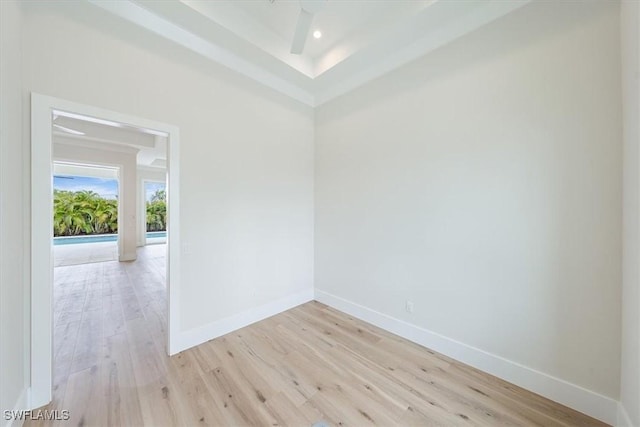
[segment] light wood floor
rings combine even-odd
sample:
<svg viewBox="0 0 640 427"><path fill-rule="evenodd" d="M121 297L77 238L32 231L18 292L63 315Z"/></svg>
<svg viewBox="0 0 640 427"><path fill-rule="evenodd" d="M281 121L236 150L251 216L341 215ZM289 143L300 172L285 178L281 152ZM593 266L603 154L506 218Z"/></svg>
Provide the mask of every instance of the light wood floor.
<svg viewBox="0 0 640 427"><path fill-rule="evenodd" d="M166 356L164 269L163 246L141 250L139 261L132 263L111 262L59 268L55 273L55 381L54 400L46 409L69 409L72 418L60 425L204 425L309 426L319 422L335 426L360 425L501 425L586 426L603 424L586 416L393 335L316 302L309 303L209 342L170 358ZM45 422L31 422L24 425L41 425Z"/></svg>

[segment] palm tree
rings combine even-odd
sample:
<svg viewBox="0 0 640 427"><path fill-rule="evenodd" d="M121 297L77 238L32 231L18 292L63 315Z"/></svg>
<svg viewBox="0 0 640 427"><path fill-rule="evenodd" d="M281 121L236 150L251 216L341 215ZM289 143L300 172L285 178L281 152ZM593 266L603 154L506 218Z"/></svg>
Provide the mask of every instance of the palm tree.
<svg viewBox="0 0 640 427"><path fill-rule="evenodd" d="M166 189L157 189L150 197L146 204L146 213L147 231L162 231L166 230Z"/></svg>
<svg viewBox="0 0 640 427"><path fill-rule="evenodd" d="M150 199L151 202L156 202L161 201L166 202L166 190L164 189L157 189L152 195Z"/></svg>
<svg viewBox="0 0 640 427"><path fill-rule="evenodd" d="M157 200L153 200L146 203L146 213L147 231L162 231L166 230L166 202L161 199Z"/></svg>
<svg viewBox="0 0 640 427"><path fill-rule="evenodd" d="M95 192L91 191L84 191L72 192L68 191L54 190L54 235L59 236L85 234L91 234L112 233L117 231L117 200L113 200L105 199Z"/></svg>
<svg viewBox="0 0 640 427"><path fill-rule="evenodd" d="M112 233L117 231L117 203L113 200L108 200L103 198L99 198L94 202L92 214L92 225L95 233Z"/></svg>

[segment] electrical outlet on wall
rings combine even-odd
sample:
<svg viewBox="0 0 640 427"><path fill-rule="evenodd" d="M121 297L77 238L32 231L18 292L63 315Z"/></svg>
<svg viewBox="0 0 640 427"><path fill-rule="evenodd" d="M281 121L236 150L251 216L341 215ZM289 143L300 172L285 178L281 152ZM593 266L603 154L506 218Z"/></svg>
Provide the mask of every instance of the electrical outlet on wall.
<svg viewBox="0 0 640 427"><path fill-rule="evenodd" d="M414 309L414 305L412 301L408 301L408 299L405 304L405 308L406 312L411 313L413 313Z"/></svg>

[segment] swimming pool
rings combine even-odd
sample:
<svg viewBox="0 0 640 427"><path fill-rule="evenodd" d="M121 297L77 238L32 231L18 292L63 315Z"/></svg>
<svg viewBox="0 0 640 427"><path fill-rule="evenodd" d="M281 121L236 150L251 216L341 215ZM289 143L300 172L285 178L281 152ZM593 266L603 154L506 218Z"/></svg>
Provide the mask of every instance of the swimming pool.
<svg viewBox="0 0 640 427"><path fill-rule="evenodd" d="M154 238L166 238L166 231L157 231L153 232L148 232L146 233L146 237L147 239Z"/></svg>
<svg viewBox="0 0 640 427"><path fill-rule="evenodd" d="M81 244L86 243L109 242L113 242L117 241L117 234L104 234L102 235L76 236L66 237L54 237L53 242L54 245L58 245ZM156 232L147 232L146 235L147 239L162 238L166 238L166 231L158 231Z"/></svg>

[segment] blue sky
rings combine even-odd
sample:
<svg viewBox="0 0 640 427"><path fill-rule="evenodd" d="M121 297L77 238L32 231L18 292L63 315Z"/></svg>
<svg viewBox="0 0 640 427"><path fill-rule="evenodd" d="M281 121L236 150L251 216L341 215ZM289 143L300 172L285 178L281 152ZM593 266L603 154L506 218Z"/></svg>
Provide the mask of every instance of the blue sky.
<svg viewBox="0 0 640 427"><path fill-rule="evenodd" d="M108 199L116 199L118 192L118 183L116 179L100 178L86 177L66 175L54 175L54 181L53 183L54 189L70 191L74 191L91 190Z"/></svg>
<svg viewBox="0 0 640 427"><path fill-rule="evenodd" d="M65 175L54 175L54 189L70 191L74 191L91 190L108 199L116 199L118 192L118 182L114 179L86 177ZM145 186L145 192L146 200L149 201L152 195L156 190L165 188L165 184L158 182L147 182Z"/></svg>
<svg viewBox="0 0 640 427"><path fill-rule="evenodd" d="M165 185L164 183L156 182L146 182L145 185L145 190L146 200L150 202L151 195L157 190L161 189L165 189Z"/></svg>

